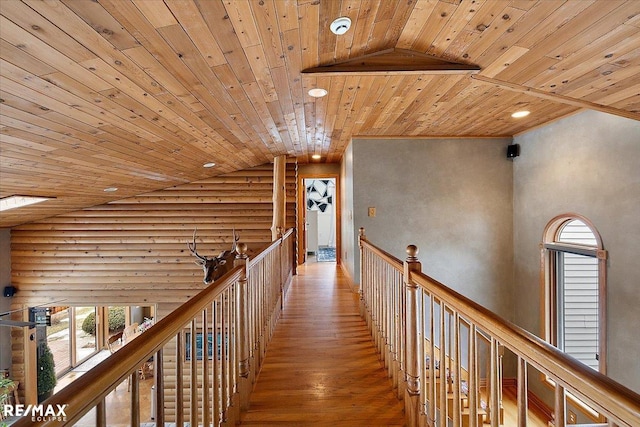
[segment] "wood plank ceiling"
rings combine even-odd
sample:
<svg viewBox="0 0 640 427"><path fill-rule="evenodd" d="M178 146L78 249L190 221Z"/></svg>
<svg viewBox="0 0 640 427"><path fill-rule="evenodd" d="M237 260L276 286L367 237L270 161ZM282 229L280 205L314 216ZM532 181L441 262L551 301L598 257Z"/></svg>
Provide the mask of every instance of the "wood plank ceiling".
<svg viewBox="0 0 640 427"><path fill-rule="evenodd" d="M37 206L1 212L0 228L269 162L277 155L288 154L305 164L313 153L322 155L321 162L338 162L353 136L510 136L583 108L592 108L640 120L640 1L600 0L400 0L96 0L1 0L0 5L0 144L0 198L16 194L56 197ZM444 74L421 71L403 72L402 51L407 59L428 55L435 58L479 67L481 72ZM358 64L358 60L387 50L397 53L393 70L378 73ZM332 19L347 15L353 22L347 33L338 37L327 30ZM301 71L347 61L350 73L305 73ZM327 88L328 96L317 99L307 95L309 88ZM511 112L527 108L532 114L521 121L510 118ZM215 169L203 169L204 162L216 162ZM104 193L106 187L118 187L118 192Z"/></svg>

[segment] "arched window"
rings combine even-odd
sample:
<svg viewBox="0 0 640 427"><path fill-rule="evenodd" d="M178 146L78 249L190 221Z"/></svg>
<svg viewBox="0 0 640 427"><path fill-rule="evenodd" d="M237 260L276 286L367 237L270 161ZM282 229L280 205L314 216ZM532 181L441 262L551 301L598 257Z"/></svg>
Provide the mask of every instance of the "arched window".
<svg viewBox="0 0 640 427"><path fill-rule="evenodd" d="M579 215L568 214L557 217L550 221L545 230L542 247L542 263L544 283L545 338L556 347L590 367L605 374L606 350L605 346L606 292L606 260L607 254L603 247L601 237L589 220Z"/></svg>

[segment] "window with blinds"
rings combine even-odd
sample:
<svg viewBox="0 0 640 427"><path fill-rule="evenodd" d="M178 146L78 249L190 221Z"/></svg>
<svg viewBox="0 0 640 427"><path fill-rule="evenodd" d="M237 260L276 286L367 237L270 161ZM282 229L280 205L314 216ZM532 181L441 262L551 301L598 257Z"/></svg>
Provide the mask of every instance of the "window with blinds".
<svg viewBox="0 0 640 427"><path fill-rule="evenodd" d="M555 241L546 245L555 259L553 272L555 287L551 310L555 321L555 346L595 370L599 370L599 277L597 253L597 239L589 226L579 219L574 219L564 223L558 230Z"/></svg>

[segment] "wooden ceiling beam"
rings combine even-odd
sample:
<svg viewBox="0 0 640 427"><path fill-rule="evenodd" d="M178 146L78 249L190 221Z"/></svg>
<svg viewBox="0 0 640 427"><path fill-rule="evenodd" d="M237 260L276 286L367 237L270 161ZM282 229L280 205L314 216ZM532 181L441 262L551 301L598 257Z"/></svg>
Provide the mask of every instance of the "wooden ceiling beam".
<svg viewBox="0 0 640 427"><path fill-rule="evenodd" d="M508 90L530 95L535 97L576 107L594 110L632 119L636 120L640 120L640 114L633 112L595 103L589 101L572 98L563 95L552 93L529 87L479 75L473 75L472 78L478 81L496 86Z"/></svg>

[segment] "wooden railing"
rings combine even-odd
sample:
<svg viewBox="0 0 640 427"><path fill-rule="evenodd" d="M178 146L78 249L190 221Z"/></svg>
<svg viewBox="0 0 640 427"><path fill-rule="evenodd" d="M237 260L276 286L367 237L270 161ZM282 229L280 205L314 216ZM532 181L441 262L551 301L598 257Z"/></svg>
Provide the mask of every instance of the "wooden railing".
<svg viewBox="0 0 640 427"><path fill-rule="evenodd" d="M412 245L407 248L408 258L403 262L370 243L360 229L362 313L399 396L404 399L407 426L480 426L486 423L494 427L503 424L502 391L502 363L505 350L517 360L517 426L527 426L528 371L535 369L555 385L554 425L564 427L568 395L573 396L599 413L609 426L640 426L640 395L573 359L529 332L503 319L490 311L422 273L418 257L418 248Z"/></svg>
<svg viewBox="0 0 640 427"><path fill-rule="evenodd" d="M253 259L248 258L245 244L239 243L234 268L215 282L102 362L42 403L43 407L64 408L65 418L46 416L34 421L30 415L24 416L14 423L15 427L73 425L92 409L96 407L96 427L108 426L105 397L126 379L131 380L131 425L140 426L139 368L153 357L155 368L155 424L162 427L166 421L182 426L186 420L192 425L232 425L238 423L241 409L247 409L249 395L273 329L282 309L286 293L295 271L294 230L291 229ZM165 415L165 403L169 400L175 401L175 412ZM170 378L175 386L165 388L165 382Z"/></svg>

